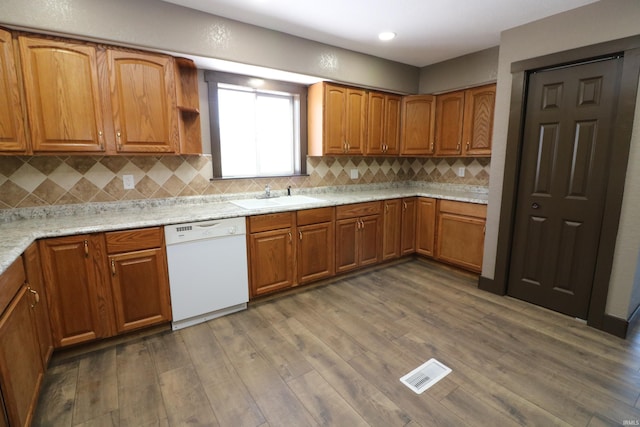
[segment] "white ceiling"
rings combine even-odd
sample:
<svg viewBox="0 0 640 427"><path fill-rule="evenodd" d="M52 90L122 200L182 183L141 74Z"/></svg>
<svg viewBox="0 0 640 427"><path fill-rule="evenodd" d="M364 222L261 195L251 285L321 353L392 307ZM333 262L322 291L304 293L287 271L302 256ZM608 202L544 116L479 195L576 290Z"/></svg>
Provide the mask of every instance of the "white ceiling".
<svg viewBox="0 0 640 427"><path fill-rule="evenodd" d="M223 17L255 25L343 48L420 67L498 45L501 31L597 1L593 0L313 0L163 0L168 2L203 11ZM390 42L382 42L377 39L377 34L383 31L394 31L398 36Z"/></svg>

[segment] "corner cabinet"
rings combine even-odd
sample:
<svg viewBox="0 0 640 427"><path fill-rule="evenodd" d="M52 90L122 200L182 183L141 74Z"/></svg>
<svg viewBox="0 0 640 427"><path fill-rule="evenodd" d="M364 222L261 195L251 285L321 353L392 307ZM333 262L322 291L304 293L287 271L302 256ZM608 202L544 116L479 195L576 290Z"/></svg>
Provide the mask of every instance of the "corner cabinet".
<svg viewBox="0 0 640 427"><path fill-rule="evenodd" d="M364 154L365 140L366 134L368 98L365 90L332 84L324 82L320 82L309 87L308 96L308 154L312 156L335 155L347 154L351 155Z"/></svg>
<svg viewBox="0 0 640 427"><path fill-rule="evenodd" d="M19 41L26 98L29 115L29 126L33 153L46 152L67 152L102 153L106 152L105 125L103 118L103 108L108 99L101 91L99 80L97 50L94 45L61 41L44 38L21 36Z"/></svg>
<svg viewBox="0 0 640 427"><path fill-rule="evenodd" d="M295 230L295 212L280 213L252 216L248 218L248 241L250 273L250 296L253 298L268 293L292 287L295 283L294 268L296 264L293 237Z"/></svg>
<svg viewBox="0 0 640 427"><path fill-rule="evenodd" d="M32 294L27 287L22 258L18 258L0 277L0 389L1 393L0 406L4 401L4 407L0 411L0 417L5 411L10 426L29 426L37 403L38 396L44 373L35 325L32 319L31 311L35 303L32 299Z"/></svg>
<svg viewBox="0 0 640 427"><path fill-rule="evenodd" d="M176 106L174 70L173 58L166 56L120 50L108 49L107 52L116 147L118 153L176 153L179 141L178 120Z"/></svg>
<svg viewBox="0 0 640 427"><path fill-rule="evenodd" d="M24 125L24 112L22 106L23 105L20 94L20 90L13 46L13 41L11 33L0 29L0 153L11 154L25 154L27 151L27 143Z"/></svg>
<svg viewBox="0 0 640 427"><path fill-rule="evenodd" d="M434 137L435 121L435 113L436 109L435 102L436 97L432 95L413 95L402 97L402 104L401 134L400 138L401 142L400 151L400 155L410 156L433 155L435 152Z"/></svg>

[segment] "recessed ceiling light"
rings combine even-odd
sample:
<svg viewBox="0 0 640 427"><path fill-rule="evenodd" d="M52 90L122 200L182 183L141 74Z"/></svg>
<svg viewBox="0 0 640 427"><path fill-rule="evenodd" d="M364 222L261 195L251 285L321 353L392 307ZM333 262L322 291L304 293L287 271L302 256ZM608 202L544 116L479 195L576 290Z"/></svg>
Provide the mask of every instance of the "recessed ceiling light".
<svg viewBox="0 0 640 427"><path fill-rule="evenodd" d="M378 38L382 41L387 41L391 40L395 38L397 34L395 32L385 31L387 32L383 32L379 33Z"/></svg>

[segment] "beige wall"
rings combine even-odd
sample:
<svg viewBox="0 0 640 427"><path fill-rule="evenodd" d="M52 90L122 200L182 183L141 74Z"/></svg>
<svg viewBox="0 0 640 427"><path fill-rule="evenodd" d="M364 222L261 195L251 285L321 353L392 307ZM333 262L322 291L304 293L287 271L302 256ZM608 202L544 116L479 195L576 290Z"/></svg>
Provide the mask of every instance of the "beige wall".
<svg viewBox="0 0 640 427"><path fill-rule="evenodd" d="M501 35L497 81L497 88L489 200L483 269L483 277L494 278L498 227L502 190L511 87L512 80L510 70L511 63L518 61L561 51L640 34L640 0L602 0L596 3L505 31ZM639 105L636 110L636 118L631 145L630 159L614 263L606 309L606 313L626 320L639 301L631 301L637 265L637 259L640 242L640 224L637 213L640 209L640 196L636 190L640 185L640 134L638 114Z"/></svg>
<svg viewBox="0 0 640 427"><path fill-rule="evenodd" d="M421 68L420 72L419 93L424 94L430 94L474 86L495 82L497 77L499 46L491 48Z"/></svg>
<svg viewBox="0 0 640 427"><path fill-rule="evenodd" d="M405 93L418 93L419 68L342 49L204 13L156 0L1 0L0 5L0 24L85 38L95 39L107 42L233 61L326 78L353 84Z"/></svg>

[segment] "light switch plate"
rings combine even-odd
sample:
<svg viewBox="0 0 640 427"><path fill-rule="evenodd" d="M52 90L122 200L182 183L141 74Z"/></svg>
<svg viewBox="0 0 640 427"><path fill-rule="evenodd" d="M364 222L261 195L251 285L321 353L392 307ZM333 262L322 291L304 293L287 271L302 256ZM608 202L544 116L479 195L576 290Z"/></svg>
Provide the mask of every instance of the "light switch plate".
<svg viewBox="0 0 640 427"><path fill-rule="evenodd" d="M457 175L460 177L464 177L465 175L465 167L458 167Z"/></svg>
<svg viewBox="0 0 640 427"><path fill-rule="evenodd" d="M135 185L133 175L123 175L123 185L125 190L134 189Z"/></svg>
<svg viewBox="0 0 640 427"><path fill-rule="evenodd" d="M351 169L350 172L350 178L353 179L358 179L358 169Z"/></svg>

